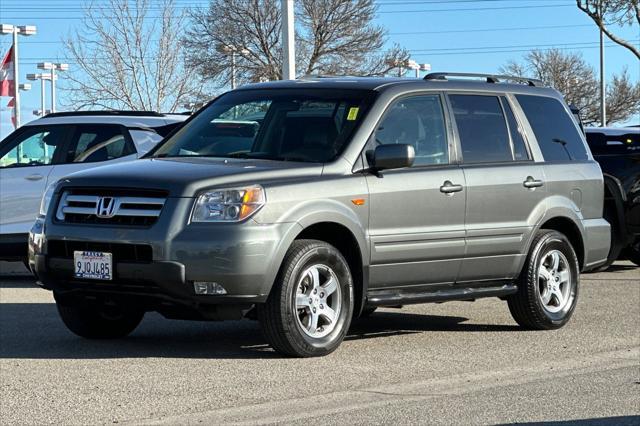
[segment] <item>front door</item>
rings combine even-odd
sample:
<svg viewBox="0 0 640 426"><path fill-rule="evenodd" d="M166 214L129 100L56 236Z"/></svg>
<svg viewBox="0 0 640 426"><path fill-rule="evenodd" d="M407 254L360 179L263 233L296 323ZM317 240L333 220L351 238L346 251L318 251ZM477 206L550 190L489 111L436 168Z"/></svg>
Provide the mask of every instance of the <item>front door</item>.
<svg viewBox="0 0 640 426"><path fill-rule="evenodd" d="M455 162L450 128L447 124L443 110L443 98L438 94L426 94L402 98L394 102L387 111L366 149L370 151L380 144L412 144L417 154L413 168L385 171L382 176L368 175L367 179L370 195L370 226L371 262L369 290L376 290L395 287L404 287L420 291L421 287L450 286L456 279L464 253L465 243L464 239L465 185L463 172Z"/></svg>
<svg viewBox="0 0 640 426"><path fill-rule="evenodd" d="M59 147L63 145L68 131L68 126L25 126L6 139L0 149L0 234L24 234L28 233L38 213L41 199L49 181L49 175L53 167L54 160L59 157Z"/></svg>

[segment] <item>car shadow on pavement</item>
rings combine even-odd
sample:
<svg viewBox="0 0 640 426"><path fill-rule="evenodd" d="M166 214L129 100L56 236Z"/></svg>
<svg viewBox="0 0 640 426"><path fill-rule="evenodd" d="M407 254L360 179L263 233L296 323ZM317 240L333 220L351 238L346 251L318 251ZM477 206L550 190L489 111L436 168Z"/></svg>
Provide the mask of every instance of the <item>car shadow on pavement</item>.
<svg viewBox="0 0 640 426"><path fill-rule="evenodd" d="M636 426L640 424L640 415L632 415L630 416L622 416L584 419L561 421L549 421L535 422L517 423L518 426L605 426L609 425L624 426Z"/></svg>
<svg viewBox="0 0 640 426"><path fill-rule="evenodd" d="M0 275L0 288L31 288L36 289L41 288L34 283L34 276L12 276Z"/></svg>
<svg viewBox="0 0 640 426"><path fill-rule="evenodd" d="M130 358L152 357L225 359L244 358L280 358L267 344L256 321L203 322L166 320L156 313L149 313L137 329L127 338L115 340L87 340L76 336L66 329L59 317L54 303L1 303L0 308L0 359L79 359ZM346 340L356 340L433 331L507 331L518 330L517 326L465 324L466 317L421 315L412 313L383 311L353 322Z"/></svg>
<svg viewBox="0 0 640 426"><path fill-rule="evenodd" d="M639 267L633 264L613 264L605 271L604 272L610 273L615 272L624 272L638 269Z"/></svg>

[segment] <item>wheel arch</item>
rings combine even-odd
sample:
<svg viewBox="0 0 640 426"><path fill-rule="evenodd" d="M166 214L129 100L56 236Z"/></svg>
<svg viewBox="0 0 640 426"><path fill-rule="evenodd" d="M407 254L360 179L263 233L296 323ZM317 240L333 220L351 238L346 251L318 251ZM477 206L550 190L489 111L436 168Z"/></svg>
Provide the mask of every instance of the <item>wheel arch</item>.
<svg viewBox="0 0 640 426"><path fill-rule="evenodd" d="M575 220L567 216L558 215L549 218L545 218L544 222L540 225L538 229L554 230L561 233L566 236L574 249L578 258L580 270L582 270L584 266L585 254L584 240L581 228Z"/></svg>
<svg viewBox="0 0 640 426"><path fill-rule="evenodd" d="M300 239L314 239L324 241L336 247L346 259L351 269L354 287L354 313L359 314L363 306L368 286L368 274L369 256L365 227L354 212L346 208L342 209L323 209L310 207L299 212L300 215L296 221L296 226L291 228L289 232L283 237L274 255L268 277L266 278L264 294L269 294L278 274L285 256L289 248L294 241Z"/></svg>

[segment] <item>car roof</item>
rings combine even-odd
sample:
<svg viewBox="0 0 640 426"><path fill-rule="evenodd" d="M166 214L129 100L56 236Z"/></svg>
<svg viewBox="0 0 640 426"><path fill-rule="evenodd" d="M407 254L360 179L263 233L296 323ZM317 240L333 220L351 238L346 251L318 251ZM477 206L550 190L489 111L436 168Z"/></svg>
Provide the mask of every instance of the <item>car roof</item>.
<svg viewBox="0 0 640 426"><path fill-rule="evenodd" d="M591 133L602 133L608 135L615 136L629 134L640 134L640 128L628 127L586 127L584 132Z"/></svg>
<svg viewBox="0 0 640 426"><path fill-rule="evenodd" d="M158 127L185 121L190 116L183 114L162 114L146 115L107 114L101 115L99 112L94 114L51 114L42 118L37 119L24 124L26 126L62 124L118 124L127 127Z"/></svg>
<svg viewBox="0 0 640 426"><path fill-rule="evenodd" d="M437 90L489 91L541 94L545 93L557 97L557 91L548 87L533 86L517 83L495 83L484 80L474 80L458 78L446 79L432 79L400 77L359 77L343 76L341 77L305 77L295 80L284 80L247 84L236 90L275 89L299 89L303 88L332 89L352 89L371 90L381 92L393 88L404 87L408 90L418 90L426 88Z"/></svg>

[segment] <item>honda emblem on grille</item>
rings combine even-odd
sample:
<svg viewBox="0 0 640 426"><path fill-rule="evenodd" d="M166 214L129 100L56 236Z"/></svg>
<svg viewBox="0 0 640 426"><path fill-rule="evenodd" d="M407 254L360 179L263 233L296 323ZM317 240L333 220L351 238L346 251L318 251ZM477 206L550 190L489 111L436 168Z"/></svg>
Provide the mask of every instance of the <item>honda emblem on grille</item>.
<svg viewBox="0 0 640 426"><path fill-rule="evenodd" d="M100 197L97 204L96 211L96 216L100 218L112 218L117 212L117 199L114 197Z"/></svg>

